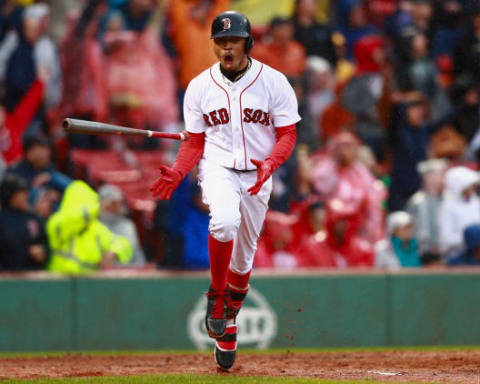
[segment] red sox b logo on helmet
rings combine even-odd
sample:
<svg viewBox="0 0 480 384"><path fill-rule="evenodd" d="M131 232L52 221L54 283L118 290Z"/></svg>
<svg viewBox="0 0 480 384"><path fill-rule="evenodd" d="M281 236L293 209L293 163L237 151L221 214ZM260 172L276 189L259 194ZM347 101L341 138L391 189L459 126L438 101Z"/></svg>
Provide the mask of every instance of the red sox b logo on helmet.
<svg viewBox="0 0 480 384"><path fill-rule="evenodd" d="M231 27L231 22L230 18L225 18L221 20L223 24L223 29L226 30L230 29Z"/></svg>

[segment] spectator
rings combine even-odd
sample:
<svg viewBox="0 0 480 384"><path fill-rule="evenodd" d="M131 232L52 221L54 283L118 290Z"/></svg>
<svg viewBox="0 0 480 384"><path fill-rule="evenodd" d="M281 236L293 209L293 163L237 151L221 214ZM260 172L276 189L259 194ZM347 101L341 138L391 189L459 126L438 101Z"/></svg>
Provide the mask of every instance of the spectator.
<svg viewBox="0 0 480 384"><path fill-rule="evenodd" d="M48 75L46 81L45 106L47 110L57 107L59 105L62 92L62 78L60 60L57 49L54 43L47 34L49 29L50 21L50 7L44 3L39 3L25 8L25 17L36 17L40 18L41 24L41 35L34 48L34 57L37 73L44 70Z"/></svg>
<svg viewBox="0 0 480 384"><path fill-rule="evenodd" d="M35 189L30 190L29 197L29 201L30 209L38 216L41 221L43 226L45 226L48 219L51 216L55 209L58 201L58 195L51 190L44 187L34 188Z"/></svg>
<svg viewBox="0 0 480 384"><path fill-rule="evenodd" d="M113 234L98 218L100 209L98 194L82 181L74 181L67 187L59 210L50 217L47 223L47 235L52 255L47 270L60 273L75 274L90 273L100 269L110 268L118 262L122 264L128 264L133 255L133 247L125 237Z"/></svg>
<svg viewBox="0 0 480 384"><path fill-rule="evenodd" d="M355 116L355 131L365 144L371 148L379 161L383 160L383 150L385 133L380 119L379 106L379 102L384 92L385 83L381 71L385 61L385 55L383 46L384 42L382 38L378 36L368 36L357 41L354 48L356 61L356 74L350 80L343 91L342 102L343 107Z"/></svg>
<svg viewBox="0 0 480 384"><path fill-rule="evenodd" d="M336 66L336 53L333 43L332 32L329 25L321 24L315 19L316 3L314 0L296 0L295 5L294 16L293 20L294 24L294 38L305 47L307 57L308 56L318 56L328 61L333 68Z"/></svg>
<svg viewBox="0 0 480 384"><path fill-rule="evenodd" d="M297 123L297 143L308 146L309 149L316 149L319 144L316 127L313 122L310 112L308 99L309 95L309 81L308 76L302 76L299 78L293 78L291 77L288 79L294 90L298 103L298 113L302 116L302 120Z"/></svg>
<svg viewBox="0 0 480 384"><path fill-rule="evenodd" d="M59 81L58 67L53 46L49 40L43 36L46 30L46 20L48 20L48 6L41 4L29 6L25 11L23 17L23 27L19 32L13 31L6 37L0 48L0 78L5 80L5 88L4 103L8 113L12 113L25 97L31 88L38 76L42 76L46 86L45 97L43 101L47 101L50 107L59 99L58 84L52 82L54 76L56 81ZM43 129L43 119L41 105L39 104L26 131L33 134ZM46 72L47 76L37 75L40 71Z"/></svg>
<svg viewBox="0 0 480 384"><path fill-rule="evenodd" d="M337 84L343 84L347 82L355 73L355 66L347 57L347 51L346 40L344 36L339 32L335 32L332 36L332 41L334 46L336 58L336 67L335 76Z"/></svg>
<svg viewBox="0 0 480 384"><path fill-rule="evenodd" d="M19 5L13 0L5 0L0 2L0 41L3 41L7 33L12 30L17 30L21 29L23 8Z"/></svg>
<svg viewBox="0 0 480 384"><path fill-rule="evenodd" d="M453 56L455 48L464 34L464 30L463 26L465 21L463 15L463 6L461 1L453 0L449 0L445 1L437 1L436 18L435 16L436 26L432 44L432 52L435 57L446 57L450 58Z"/></svg>
<svg viewBox="0 0 480 384"><path fill-rule="evenodd" d="M438 118L443 112L449 108L448 101L445 94L438 83L437 78L438 77L436 65L429 53L429 42L427 36L421 33L417 33L410 39L410 44L408 54L408 59L405 61L401 60L397 62L396 72L398 85L400 90L411 91L418 91L431 100L432 118Z"/></svg>
<svg viewBox="0 0 480 384"><path fill-rule="evenodd" d="M475 224L469 226L465 228L463 235L464 239L464 250L457 254L446 260L447 265L452 266L480 266L480 224Z"/></svg>
<svg viewBox="0 0 480 384"><path fill-rule="evenodd" d="M393 109L390 130L390 139L392 150L391 185L389 199L389 208L391 211L404 209L406 201L420 188L421 184L420 176L417 169L417 164L427 159L427 151L430 140L430 135L437 131L454 116L455 112L449 113L437 121L428 120L428 109L427 102L421 94L415 93L411 93L403 99L401 103L395 105Z"/></svg>
<svg viewBox="0 0 480 384"><path fill-rule="evenodd" d="M28 126L32 120L44 97L44 80L36 79L30 88L11 113L0 106L0 114L1 150L3 159L7 165L13 162L21 159L23 153L22 144L22 138Z"/></svg>
<svg viewBox="0 0 480 384"><path fill-rule="evenodd" d="M324 110L333 102L334 98L335 79L333 76L330 64L326 60L319 57L309 57L307 61L307 66L309 81L309 87L308 101L309 111L313 121L312 122L317 131L316 137L322 136L322 128L321 123Z"/></svg>
<svg viewBox="0 0 480 384"><path fill-rule="evenodd" d="M413 34L415 29L412 16L414 6L414 0L399 0L397 8L395 12L390 16L386 19L385 23L384 30L388 37L393 41L394 45L398 47L400 42L405 38L407 38Z"/></svg>
<svg viewBox="0 0 480 384"><path fill-rule="evenodd" d="M335 97L332 103L326 107L322 115L321 125L322 129L321 134L321 138L322 142L326 143L335 136L343 131L351 131L354 123L354 115L342 106L342 97L345 84L339 84L338 82L335 91Z"/></svg>
<svg viewBox="0 0 480 384"><path fill-rule="evenodd" d="M29 212L28 195L28 185L21 177L14 175L6 175L0 186L0 200L1 204L0 219L0 270L6 270L11 271L41 269L47 261L48 255L47 241L43 225L37 216Z"/></svg>
<svg viewBox="0 0 480 384"><path fill-rule="evenodd" d="M173 42L178 56L179 64L179 86L184 91L191 79L213 64L217 61L212 49L207 49L210 44L211 24L215 16L220 13L227 10L229 6L229 0L176 0L170 3L168 18L169 35Z"/></svg>
<svg viewBox="0 0 480 384"><path fill-rule="evenodd" d="M315 193L329 202L334 201L340 201L345 208L358 213L358 224L357 229L361 229L361 237L372 244L383 237L382 223L383 219L383 214L381 203L385 197L385 191L381 183L376 182L374 177L364 164L358 160L359 140L349 132L344 132L332 139L328 145L328 155L314 156L311 176L311 182Z"/></svg>
<svg viewBox="0 0 480 384"><path fill-rule="evenodd" d="M445 175L445 188L443 200L440 207L439 214L440 250L444 258L448 258L462 250L463 246L463 232L469 225L480 224L480 200L476 193L476 190L480 182L480 178L477 172L462 166L457 166L448 170Z"/></svg>
<svg viewBox="0 0 480 384"><path fill-rule="evenodd" d="M301 208L297 210L296 215L298 217L292 228L296 245L300 245L310 237L314 235L317 240L322 237L326 237L326 220L327 212L325 203L321 201L311 199L310 201L306 201Z"/></svg>
<svg viewBox="0 0 480 384"><path fill-rule="evenodd" d="M295 216L276 211L270 210L267 214L263 231L257 246L257 251L254 259L255 267L258 268L272 267L286 269L292 269L298 267L305 266L297 256L303 257L302 254L295 255L293 241L294 239L293 226L296 222Z"/></svg>
<svg viewBox="0 0 480 384"><path fill-rule="evenodd" d="M133 249L133 254L132 259L128 262L128 266L135 267L140 267L146 265L146 259L139 240L135 223L126 216L126 210L123 193L118 187L108 184L104 184L98 191L100 202L100 211L99 220L113 233L127 239L130 243ZM124 264L118 264L123 266Z"/></svg>
<svg viewBox="0 0 480 384"><path fill-rule="evenodd" d="M209 213L208 206L202 200L202 195L199 186L191 179L190 184L189 199L186 203L185 221L183 226L180 229L182 233L184 246L182 258L184 267L191 269L205 269L209 267L208 238Z"/></svg>
<svg viewBox="0 0 480 384"><path fill-rule="evenodd" d="M368 22L368 21L362 2L358 0L341 0L339 5L342 15L339 21L339 31L345 36L347 43L347 57L352 60L354 53L354 44L360 39L366 36L377 33L376 28Z"/></svg>
<svg viewBox="0 0 480 384"><path fill-rule="evenodd" d="M101 46L96 38L98 31L99 21L98 14L102 12L102 2L98 0L89 0L83 9L81 15L70 14L67 32L60 46L62 71L63 75L63 90L60 108L61 116L74 116L95 121L106 121L108 117L108 100L104 69L105 63ZM71 146L82 147L97 147L106 145L100 141L96 135L69 135L68 139Z"/></svg>
<svg viewBox="0 0 480 384"><path fill-rule="evenodd" d="M449 90L451 102L457 108L461 110L456 119L455 124L460 134L465 138L468 143L472 142L477 133L480 122L479 110L480 106L480 78L476 80L470 75L465 74L457 77Z"/></svg>
<svg viewBox="0 0 480 384"><path fill-rule="evenodd" d="M412 217L406 212L400 210L389 215L387 219L387 228L388 238L375 244L375 265L377 268L396 269L400 267L417 267L421 266L420 257L418 251L418 242L414 235Z"/></svg>
<svg viewBox="0 0 480 384"><path fill-rule="evenodd" d="M252 57L262 62L283 73L288 77L298 77L302 75L306 66L306 56L304 47L293 39L294 35L294 26L291 19L277 17L271 20L268 36L270 40L264 43L256 43L253 48L252 53Z"/></svg>
<svg viewBox="0 0 480 384"><path fill-rule="evenodd" d="M444 174L448 163L444 160L434 159L419 163L418 170L422 177L422 188L409 199L406 206L406 211L411 215L414 225L414 232L419 244L419 252L423 260L428 261L440 260L439 210L441 206Z"/></svg>
<svg viewBox="0 0 480 384"><path fill-rule="evenodd" d="M298 251L305 258L304 265L308 266L345 268L349 267L369 267L373 266L374 258L373 248L368 242L361 239L357 236L360 215L358 211L353 210L342 202L338 200L334 200L329 203L327 208L326 229L325 235L321 232L313 237L309 237L307 241L303 243Z"/></svg>
<svg viewBox="0 0 480 384"><path fill-rule="evenodd" d="M413 3L413 7L411 12L412 18L415 28L425 34L430 38L433 32L433 28L434 26L432 22L433 14L433 7L432 0L415 0Z"/></svg>
<svg viewBox="0 0 480 384"><path fill-rule="evenodd" d="M479 74L478 69L480 65L480 8L477 8L471 15L470 21L467 32L464 37L460 39L454 51L453 59L454 67L454 72L456 76L469 76L475 79L477 83L479 80Z"/></svg>
<svg viewBox="0 0 480 384"><path fill-rule="evenodd" d="M11 165L7 170L8 173L14 173L24 178L27 182L30 188L34 187L38 187L45 184L53 183L57 185L59 190L62 191L70 181L70 179L57 171L51 160L51 145L49 141L46 137L40 135L38 136L30 136L26 137L23 143L23 149L24 155L21 160Z"/></svg>
<svg viewBox="0 0 480 384"><path fill-rule="evenodd" d="M178 107L176 93L177 91L173 71L170 61L157 39L157 35L152 27L146 27L141 34L133 31L108 32L105 36L105 40L108 50L108 54L106 58L106 88L113 115L116 123L120 125L170 131L176 131L176 126L178 122Z"/></svg>
<svg viewBox="0 0 480 384"><path fill-rule="evenodd" d="M150 0L130 0L119 6L119 11L123 17L123 21L127 30L132 30L138 32L142 32L146 27L150 21L153 15L154 11L155 4Z"/></svg>

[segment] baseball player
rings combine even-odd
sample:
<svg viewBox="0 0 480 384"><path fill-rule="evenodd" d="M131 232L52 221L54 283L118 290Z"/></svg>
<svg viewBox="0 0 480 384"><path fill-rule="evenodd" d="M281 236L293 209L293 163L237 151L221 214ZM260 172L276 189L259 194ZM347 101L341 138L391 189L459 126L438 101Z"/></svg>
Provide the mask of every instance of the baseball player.
<svg viewBox="0 0 480 384"><path fill-rule="evenodd" d="M232 367L235 359L237 330L236 317L246 296L257 242L264 220L272 187L272 173L287 159L294 147L296 139L296 123L300 120L294 91L283 74L248 56L253 44L249 19L241 14L230 10L219 15L213 20L211 37L214 41L214 53L220 61L190 81L185 94L184 105L185 127L191 138L182 143L173 167L160 166L160 175L151 188L153 195L163 199L169 199L173 191L189 171L199 162L199 183L201 187L203 201L208 205L210 213L209 234L208 240L211 276L211 284L207 294L208 302L205 323L209 336L216 339L215 358L219 367L226 370Z"/></svg>

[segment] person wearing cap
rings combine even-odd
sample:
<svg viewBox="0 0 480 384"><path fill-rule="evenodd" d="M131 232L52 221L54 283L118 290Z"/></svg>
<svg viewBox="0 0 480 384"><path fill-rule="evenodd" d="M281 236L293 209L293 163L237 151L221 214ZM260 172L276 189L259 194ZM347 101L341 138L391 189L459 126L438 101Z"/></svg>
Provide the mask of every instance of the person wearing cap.
<svg viewBox="0 0 480 384"><path fill-rule="evenodd" d="M445 174L445 189L439 211L439 228L440 250L444 259L453 255L464 249L463 234L465 229L469 226L475 224L480 224L480 199L477 193L477 190L480 184L480 177L478 172L463 166L457 166L449 169Z"/></svg>
<svg viewBox="0 0 480 384"><path fill-rule="evenodd" d="M133 248L133 256L127 265L133 267L140 267L146 264L145 256L139 240L137 230L133 221L126 216L126 210L123 192L118 187L108 184L104 184L98 191L100 202L100 213L99 220L105 225L114 233L124 237L129 240Z"/></svg>
<svg viewBox="0 0 480 384"><path fill-rule="evenodd" d="M0 186L0 201L1 205L0 218L0 271L13 271L42 269L47 261L48 257L48 249L44 226L38 217L29 211L28 190L28 186L25 180L16 175L11 174L5 176Z"/></svg>
<svg viewBox="0 0 480 384"><path fill-rule="evenodd" d="M421 266L420 257L418 251L418 240L414 237L413 222L411 215L404 211L398 211L390 214L387 219L387 238L376 243L375 246L375 267L394 270L403 267L417 267Z"/></svg>
<svg viewBox="0 0 480 384"><path fill-rule="evenodd" d="M419 251L424 261L429 261L438 260L440 256L438 213L441 205L444 180L444 175L448 165L447 161L440 159L432 159L420 163L417 167L422 179L422 188L409 199L406 205L406 211L412 216L414 224L414 233L419 242Z"/></svg>

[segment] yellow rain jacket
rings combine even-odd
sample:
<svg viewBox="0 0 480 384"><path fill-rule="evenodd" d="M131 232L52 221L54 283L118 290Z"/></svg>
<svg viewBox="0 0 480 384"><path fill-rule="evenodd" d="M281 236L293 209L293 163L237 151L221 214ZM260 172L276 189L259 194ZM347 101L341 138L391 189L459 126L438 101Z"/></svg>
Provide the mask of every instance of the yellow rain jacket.
<svg viewBox="0 0 480 384"><path fill-rule="evenodd" d="M51 258L47 269L55 272L73 274L79 274L92 272L98 269L103 256L107 252L115 253L119 262L125 264L129 262L133 255L133 247L126 238L114 234L103 224L98 219L100 205L97 193L82 181L74 181L66 188L59 210L51 216L47 222L47 234L51 252Z"/></svg>

